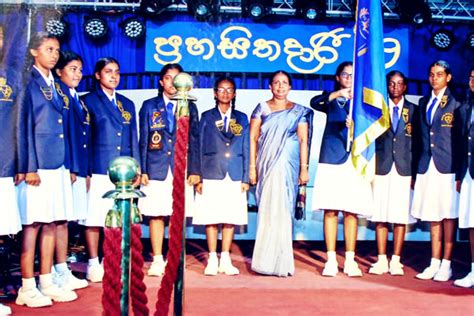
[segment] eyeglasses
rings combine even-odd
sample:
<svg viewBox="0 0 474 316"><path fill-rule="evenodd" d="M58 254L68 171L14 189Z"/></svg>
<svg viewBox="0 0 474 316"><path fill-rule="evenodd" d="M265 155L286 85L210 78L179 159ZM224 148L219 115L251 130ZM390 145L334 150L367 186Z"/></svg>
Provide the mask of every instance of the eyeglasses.
<svg viewBox="0 0 474 316"><path fill-rule="evenodd" d="M231 87L227 88L220 87L216 89L218 93L224 93L226 92L230 94L235 92L235 89L233 88L229 88Z"/></svg>
<svg viewBox="0 0 474 316"><path fill-rule="evenodd" d="M352 77L352 73L342 72L341 71L340 77L341 77L345 79L350 78L348 77Z"/></svg>

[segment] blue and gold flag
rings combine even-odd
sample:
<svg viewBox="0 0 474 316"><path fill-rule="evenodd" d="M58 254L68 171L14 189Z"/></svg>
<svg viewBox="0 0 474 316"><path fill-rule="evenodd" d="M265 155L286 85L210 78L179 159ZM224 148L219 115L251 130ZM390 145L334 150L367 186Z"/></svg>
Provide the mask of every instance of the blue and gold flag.
<svg viewBox="0 0 474 316"><path fill-rule="evenodd" d="M375 173L375 139L390 127L390 123L385 72L383 26L381 2L370 0L359 0L357 4L354 49L354 65L352 111L353 129L352 161L359 173L370 181Z"/></svg>

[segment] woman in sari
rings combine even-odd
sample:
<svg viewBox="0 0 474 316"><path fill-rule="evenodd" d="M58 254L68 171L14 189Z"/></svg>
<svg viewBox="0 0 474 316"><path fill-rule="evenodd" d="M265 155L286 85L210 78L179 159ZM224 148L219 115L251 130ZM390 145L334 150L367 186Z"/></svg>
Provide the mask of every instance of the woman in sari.
<svg viewBox="0 0 474 316"><path fill-rule="evenodd" d="M285 277L294 274L294 263L292 243L292 218L295 207L298 185L306 184L309 179L308 173L309 145L310 126L313 114L311 110L288 100L287 96L291 89L291 77L285 71L276 71L270 78L270 87L273 97L268 101L258 104L251 116L250 129L250 162L249 175L251 184L257 184L256 195L259 211L256 239L252 261L252 269L258 273Z"/></svg>

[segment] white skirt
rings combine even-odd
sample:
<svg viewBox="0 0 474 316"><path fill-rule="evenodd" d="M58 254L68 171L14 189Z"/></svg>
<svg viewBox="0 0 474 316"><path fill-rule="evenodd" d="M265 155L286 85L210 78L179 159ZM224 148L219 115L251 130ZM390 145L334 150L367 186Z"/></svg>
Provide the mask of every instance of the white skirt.
<svg viewBox="0 0 474 316"><path fill-rule="evenodd" d="M78 176L76 180L72 186L73 197L74 213L73 218L67 220L83 220L87 218L88 197L86 185L86 178Z"/></svg>
<svg viewBox="0 0 474 316"><path fill-rule="evenodd" d="M462 183L460 196L459 209L459 228L474 228L474 199L472 198L474 195L474 185L473 180L468 170L467 171Z"/></svg>
<svg viewBox="0 0 474 316"><path fill-rule="evenodd" d="M90 227L105 227L105 222L106 216L109 210L113 207L114 203L114 199L108 198L101 198L107 192L115 189L115 185L111 182L108 175L97 174L93 174L91 178L87 209L87 215L85 219L79 221L80 224Z"/></svg>
<svg viewBox="0 0 474 316"><path fill-rule="evenodd" d="M57 221L63 221L73 217L73 210L72 189L69 171L63 166L59 168L51 170L41 169L37 171L41 181L40 186L33 186L29 185L24 182L19 186L19 205L21 221L23 225L29 225L36 222L41 223L49 223Z"/></svg>
<svg viewBox="0 0 474 316"><path fill-rule="evenodd" d="M341 210L363 216L370 216L373 211L373 202L371 184L358 174L353 165L351 160L347 159L346 163L338 165L323 163L319 163L316 171L311 210Z"/></svg>
<svg viewBox="0 0 474 316"><path fill-rule="evenodd" d="M417 174L411 212L412 216L423 221L431 221L438 222L444 219L453 219L458 218L458 201L459 195L456 190L455 174L443 174L439 172L434 164L433 160L431 158L427 172L424 174Z"/></svg>
<svg viewBox="0 0 474 316"><path fill-rule="evenodd" d="M13 177L0 177L0 193L2 204L0 215L0 236L7 235L12 235L17 233L22 229L20 215L18 206L17 193L17 187L15 187Z"/></svg>
<svg viewBox="0 0 474 316"><path fill-rule="evenodd" d="M241 181L232 181L228 174L223 180L217 180L203 179L202 194L196 194L196 209L193 218L193 225L225 224L246 225L248 222L247 207L247 194L241 190Z"/></svg>
<svg viewBox="0 0 474 316"><path fill-rule="evenodd" d="M172 195L173 185L173 175L170 168L164 181L156 180L150 180L147 186L142 185L140 190L145 193L146 197L140 198L138 203L139 209L142 215L154 217L161 216L170 216L172 213L172 207L173 199ZM195 205L194 196L194 187L189 185L185 181L185 215L188 217L192 217L194 212Z"/></svg>
<svg viewBox="0 0 474 316"><path fill-rule="evenodd" d="M369 220L375 222L379 222L401 224L411 224L417 221L410 215L412 192L410 187L411 183L411 176L402 176L398 173L394 163L390 171L387 175L376 175L372 184L374 201L374 212L372 216Z"/></svg>

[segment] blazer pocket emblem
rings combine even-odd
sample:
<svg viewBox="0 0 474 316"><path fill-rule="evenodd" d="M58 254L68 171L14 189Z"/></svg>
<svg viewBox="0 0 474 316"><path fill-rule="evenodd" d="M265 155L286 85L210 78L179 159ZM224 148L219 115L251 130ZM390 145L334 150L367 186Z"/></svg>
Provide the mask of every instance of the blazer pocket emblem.
<svg viewBox="0 0 474 316"><path fill-rule="evenodd" d="M451 128L453 126L452 124L454 120L453 114L451 113L446 113L442 116L441 120L442 122L441 126L443 127L447 127Z"/></svg>
<svg viewBox="0 0 474 316"><path fill-rule="evenodd" d="M235 119L232 119L231 118L229 127L233 135L234 134L236 136L241 136L243 128L242 125L238 124Z"/></svg>
<svg viewBox="0 0 474 316"><path fill-rule="evenodd" d="M2 77L0 77L0 101L5 101L12 102L13 100L11 97L11 96L13 92L12 88L7 84L7 82L6 78Z"/></svg>
<svg viewBox="0 0 474 316"><path fill-rule="evenodd" d="M160 112L156 111L155 111L151 114L150 119L150 129L153 130L161 129L165 128L163 118Z"/></svg>
<svg viewBox="0 0 474 316"><path fill-rule="evenodd" d="M412 135L412 127L411 123L407 123L405 126L405 136L407 136L411 137Z"/></svg>
<svg viewBox="0 0 474 316"><path fill-rule="evenodd" d="M163 145L162 140L162 135L157 131L155 131L151 136L149 144L149 149L152 150L158 150L162 149Z"/></svg>

